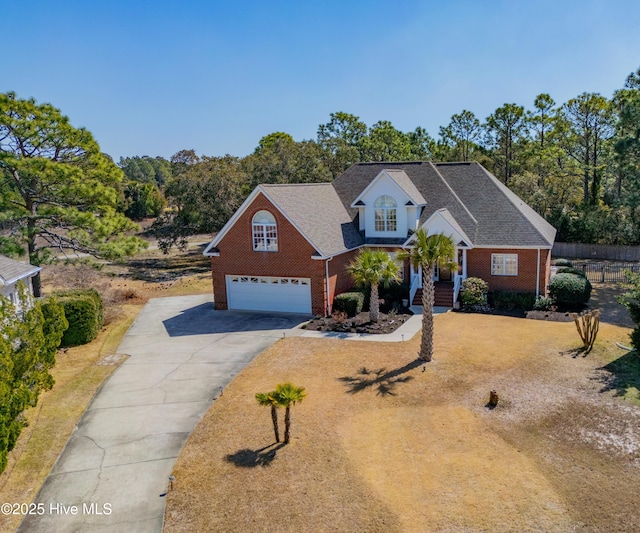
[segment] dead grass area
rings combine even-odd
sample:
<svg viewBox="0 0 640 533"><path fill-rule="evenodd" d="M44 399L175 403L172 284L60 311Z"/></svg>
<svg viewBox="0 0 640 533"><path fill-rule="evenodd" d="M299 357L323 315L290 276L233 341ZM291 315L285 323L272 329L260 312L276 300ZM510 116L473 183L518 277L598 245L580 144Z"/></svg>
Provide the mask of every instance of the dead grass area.
<svg viewBox="0 0 640 533"><path fill-rule="evenodd" d="M101 294L105 308L105 325L116 318L122 305L127 304L143 305L149 298L207 293L212 291L210 264L208 259L202 255L200 246L183 251L174 251L168 256L157 250L150 251L121 263L97 263L89 261L66 264L61 262L44 266L42 275L44 293L48 294L59 289L93 287Z"/></svg>
<svg viewBox="0 0 640 533"><path fill-rule="evenodd" d="M436 317L435 360L425 365L415 362L420 336L401 344L298 338L283 339L261 354L228 386L191 435L176 464L174 490L168 494L165 531L283 532L294 531L381 532L640 531L637 496L640 491L640 402L635 380L616 376L615 363L628 356L614 344L627 341L628 329L603 323L594 350L586 358L576 352L581 343L573 324L493 316L450 313ZM253 395L286 380L307 388L308 397L292 409L292 442L286 446L274 445L269 410L256 404ZM495 410L486 406L490 390L497 390L501 398Z"/></svg>

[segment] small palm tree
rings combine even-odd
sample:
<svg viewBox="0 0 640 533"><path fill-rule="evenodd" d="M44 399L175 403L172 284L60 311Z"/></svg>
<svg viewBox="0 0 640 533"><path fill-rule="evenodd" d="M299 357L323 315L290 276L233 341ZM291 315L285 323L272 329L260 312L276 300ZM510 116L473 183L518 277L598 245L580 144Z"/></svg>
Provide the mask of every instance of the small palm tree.
<svg viewBox="0 0 640 533"><path fill-rule="evenodd" d="M452 261L455 253L455 246L451 238L441 234L427 235L425 229L421 228L415 231L413 245L411 249L399 252L397 256L400 259L408 259L414 267L422 269L423 288L422 297L423 316L422 323L422 337L419 358L426 361L431 361L433 354L433 310L435 298L434 291L433 273L436 265L451 269L456 268L456 263Z"/></svg>
<svg viewBox="0 0 640 533"><path fill-rule="evenodd" d="M285 425L284 444L289 443L290 437L290 408L297 402L301 402L306 397L306 393L304 387L298 387L289 382L278 384L274 393L274 397L275 397L279 406L285 407Z"/></svg>
<svg viewBox="0 0 640 533"><path fill-rule="evenodd" d="M255 397L258 403L262 406L266 406L271 408L271 415L274 431L276 444L280 442L279 429L277 414L276 410L279 405L275 391L267 393L257 393Z"/></svg>
<svg viewBox="0 0 640 533"><path fill-rule="evenodd" d="M353 261L348 265L347 269L356 283L362 286L371 285L369 318L371 322L377 322L379 318L379 299L378 290L380 283L387 287L391 281L399 281L400 278L398 266L388 253L382 250L374 250L366 248L361 250Z"/></svg>

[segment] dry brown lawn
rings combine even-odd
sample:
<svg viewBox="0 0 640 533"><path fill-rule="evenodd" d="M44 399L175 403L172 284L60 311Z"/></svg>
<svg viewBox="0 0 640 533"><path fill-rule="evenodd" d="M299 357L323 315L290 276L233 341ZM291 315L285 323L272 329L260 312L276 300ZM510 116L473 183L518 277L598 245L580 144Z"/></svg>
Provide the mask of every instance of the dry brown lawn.
<svg viewBox="0 0 640 533"><path fill-rule="evenodd" d="M375 532L640 531L637 501L640 490L640 415L637 380L611 373L602 366L630 355L615 346L615 341L627 342L629 330L603 323L594 351L586 357L574 353L580 342L574 325L503 317L449 313L436 318L435 359L429 365L414 364L420 336L401 344L294 338L283 339L257 357L225 390L190 437L174 469L175 484L167 499L165 531L260 532ZM292 443L276 447L268 409L258 406L253 395L288 379L307 389L308 397L292 409ZM486 406L491 388L500 392L499 406L491 411Z"/></svg>

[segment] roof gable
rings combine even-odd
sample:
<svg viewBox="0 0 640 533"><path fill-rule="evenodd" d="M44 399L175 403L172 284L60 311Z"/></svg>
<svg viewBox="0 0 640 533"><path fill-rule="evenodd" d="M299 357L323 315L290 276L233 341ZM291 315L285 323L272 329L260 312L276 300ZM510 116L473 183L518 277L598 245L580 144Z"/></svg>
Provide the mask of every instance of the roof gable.
<svg viewBox="0 0 640 533"><path fill-rule="evenodd" d="M429 235L441 233L450 237L455 244L465 247L468 247L471 241L448 210L446 208L435 211L422 225L427 231ZM414 238L414 233L404 244L410 244Z"/></svg>
<svg viewBox="0 0 640 533"><path fill-rule="evenodd" d="M362 238L356 228L351 217L344 208L330 182L310 184L279 185L267 184L258 186L250 195L204 251L204 255L216 255L215 249L232 227L261 193L292 225L310 244L316 250L318 258L329 257L362 245Z"/></svg>
<svg viewBox="0 0 640 533"><path fill-rule="evenodd" d="M412 205L421 206L426 204L426 200L418 190L404 170L400 169L383 169L374 177L360 194L351 202L351 207L356 207L365 205L364 199L383 182L388 182L404 197L400 203L406 205Z"/></svg>

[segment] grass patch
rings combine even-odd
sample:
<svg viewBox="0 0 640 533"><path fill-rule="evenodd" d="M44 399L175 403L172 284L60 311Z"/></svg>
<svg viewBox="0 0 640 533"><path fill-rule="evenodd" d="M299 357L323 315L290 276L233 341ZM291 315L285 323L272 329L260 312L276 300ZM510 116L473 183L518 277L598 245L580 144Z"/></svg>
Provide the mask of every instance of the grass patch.
<svg viewBox="0 0 640 533"><path fill-rule="evenodd" d="M283 339L257 357L227 388L191 435L174 467L174 489L168 496L164 531L445 531L610 531L612 523L619 532L640 530L636 496L640 490L640 410L611 391L602 392L601 374L609 372L603 367L622 356L612 340L623 341L630 330L603 323L597 348L586 357L569 355L582 344L573 325L496 316L449 314L436 317L435 358L431 364L415 364L420 336L401 344L294 338ZM287 380L305 387L309 396L292 410L292 444L279 447L274 444L269 412L257 404L252 395ZM493 411L485 407L490 389L498 390L501 400Z"/></svg>

